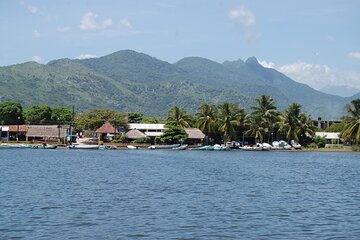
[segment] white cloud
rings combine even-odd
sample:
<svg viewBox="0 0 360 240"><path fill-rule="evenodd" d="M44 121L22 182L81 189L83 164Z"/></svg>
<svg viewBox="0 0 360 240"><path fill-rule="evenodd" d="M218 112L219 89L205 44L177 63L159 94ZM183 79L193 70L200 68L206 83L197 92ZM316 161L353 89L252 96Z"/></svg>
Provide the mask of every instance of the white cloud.
<svg viewBox="0 0 360 240"><path fill-rule="evenodd" d="M58 32L62 33L70 31L72 29L69 27L64 26L60 27L60 25L57 29Z"/></svg>
<svg viewBox="0 0 360 240"><path fill-rule="evenodd" d="M101 22L98 22L96 21L97 15L91 12L88 12L82 16L81 22L79 27L83 30L97 30L106 28L113 24L111 19L107 19Z"/></svg>
<svg viewBox="0 0 360 240"><path fill-rule="evenodd" d="M129 20L126 18L124 18L120 20L121 27L122 26L126 28L132 28L133 27Z"/></svg>
<svg viewBox="0 0 360 240"><path fill-rule="evenodd" d="M229 19L235 23L240 25L243 27L248 27L256 24L256 18L254 14L249 10L242 6L239 6L241 7L231 9L228 14Z"/></svg>
<svg viewBox="0 0 360 240"><path fill-rule="evenodd" d="M98 56L97 55L89 54L82 54L77 57L75 58L78 59L85 59L94 58L98 58Z"/></svg>
<svg viewBox="0 0 360 240"><path fill-rule="evenodd" d="M256 17L251 11L247 9L243 6L238 6L240 7L233 8L229 10L228 15L229 20L235 24L239 29L243 36L245 40L249 42L253 42L257 40L259 38L260 34L255 31L254 28L256 24Z"/></svg>
<svg viewBox="0 0 360 240"><path fill-rule="evenodd" d="M40 63L44 60L39 56L33 56L31 59L31 61L34 61Z"/></svg>
<svg viewBox="0 0 360 240"><path fill-rule="evenodd" d="M38 30L36 28L32 33L33 37L37 38L40 37L40 34Z"/></svg>
<svg viewBox="0 0 360 240"><path fill-rule="evenodd" d="M258 62L265 67L269 67L281 72L296 81L302 83L309 85L309 86L318 90L322 89L328 86L347 86L355 88L360 89L360 73L356 72L345 72L333 69L326 65L313 64L304 62L299 62L291 64L283 65L277 65L271 62L263 61Z"/></svg>
<svg viewBox="0 0 360 240"><path fill-rule="evenodd" d="M27 8L30 13L36 14L38 11L38 7L32 5L28 5Z"/></svg>
<svg viewBox="0 0 360 240"><path fill-rule="evenodd" d="M360 52L351 52L347 55L350 57L360 60Z"/></svg>

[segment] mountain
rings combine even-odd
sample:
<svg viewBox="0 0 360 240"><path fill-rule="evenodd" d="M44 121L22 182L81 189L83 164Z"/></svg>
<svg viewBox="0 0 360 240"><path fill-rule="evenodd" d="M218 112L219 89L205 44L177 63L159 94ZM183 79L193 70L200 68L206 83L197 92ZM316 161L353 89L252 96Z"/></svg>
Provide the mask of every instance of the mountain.
<svg viewBox="0 0 360 240"><path fill-rule="evenodd" d="M277 100L279 109L283 109L292 102L300 103L305 111L309 113L315 118L320 116L324 119L335 119L345 114L344 105L349 102L349 98L344 98L316 91L308 86L294 81L283 74L273 69L265 68L259 64L254 56L245 61L239 60L220 63L198 57L191 57L185 58L173 64L157 59L148 55L130 50L123 50L102 57L81 60L61 59L52 61L45 65L31 62L9 66L0 67L0 101L16 101L27 107L40 104L47 104L53 106L70 106L74 104L79 111L84 111L94 108L109 108L121 111L140 111L150 116L165 116L170 108L175 105L182 106L192 113L196 112L200 104L204 102L219 104L225 101L237 102L248 110L254 102L254 98L264 94L270 95Z"/></svg>
<svg viewBox="0 0 360 240"><path fill-rule="evenodd" d="M328 86L321 89L319 90L322 92L338 96L345 97L350 97L358 93L360 93L360 90L358 89L346 86Z"/></svg>

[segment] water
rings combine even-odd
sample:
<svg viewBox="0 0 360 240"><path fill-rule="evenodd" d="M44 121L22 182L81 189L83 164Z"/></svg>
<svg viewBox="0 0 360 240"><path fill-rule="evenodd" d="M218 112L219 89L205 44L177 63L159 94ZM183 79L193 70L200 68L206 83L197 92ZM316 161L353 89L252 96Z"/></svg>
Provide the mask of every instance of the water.
<svg viewBox="0 0 360 240"><path fill-rule="evenodd" d="M0 149L0 239L337 239L360 239L360 155L355 153L279 152L243 152L237 151L223 152L139 150L98 151L45 150L25 149Z"/></svg>

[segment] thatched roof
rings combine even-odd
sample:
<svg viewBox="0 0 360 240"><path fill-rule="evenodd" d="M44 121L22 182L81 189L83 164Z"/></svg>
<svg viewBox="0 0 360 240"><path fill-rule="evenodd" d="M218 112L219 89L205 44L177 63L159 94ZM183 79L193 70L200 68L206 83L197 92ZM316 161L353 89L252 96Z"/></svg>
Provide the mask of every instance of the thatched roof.
<svg viewBox="0 0 360 240"><path fill-rule="evenodd" d="M129 131L126 134L126 136L130 139L137 139L146 137L146 135L140 131L136 129L133 129Z"/></svg>
<svg viewBox="0 0 360 240"><path fill-rule="evenodd" d="M30 125L29 124L28 129L26 136L29 137L49 137L47 138L54 137L58 137L59 135L59 130L58 125ZM68 126L62 126L60 129L60 137L66 137L67 133L67 130Z"/></svg>
<svg viewBox="0 0 360 240"><path fill-rule="evenodd" d="M29 128L29 125L11 125L7 126L9 127L9 132L27 132Z"/></svg>
<svg viewBox="0 0 360 240"><path fill-rule="evenodd" d="M206 134L202 133L202 131L197 128L185 128L185 131L188 135L188 139L204 139Z"/></svg>
<svg viewBox="0 0 360 240"><path fill-rule="evenodd" d="M115 129L109 122L105 122L101 127L96 130L96 133L101 133L99 134L108 133L118 133L117 129L116 131Z"/></svg>

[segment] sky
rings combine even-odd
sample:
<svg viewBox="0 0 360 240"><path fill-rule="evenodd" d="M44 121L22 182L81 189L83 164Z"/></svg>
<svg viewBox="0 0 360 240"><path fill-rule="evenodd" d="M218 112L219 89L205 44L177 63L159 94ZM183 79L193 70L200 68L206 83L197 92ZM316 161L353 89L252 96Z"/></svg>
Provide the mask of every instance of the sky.
<svg viewBox="0 0 360 240"><path fill-rule="evenodd" d="M360 89L360 0L176 0L61 0L0 0L0 67L30 61L36 61L43 64L55 59L64 58L86 58L103 56L121 50L130 49L150 55L164 61L173 63L185 57L196 56L206 58L221 63L227 60L245 59L254 55L263 66L274 68L299 82L307 84L318 90L330 86L345 86Z"/></svg>

